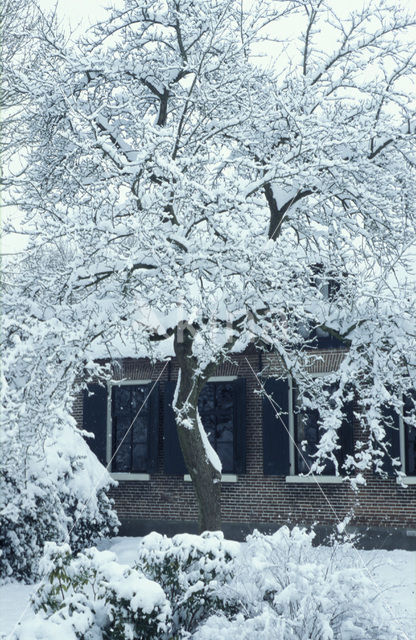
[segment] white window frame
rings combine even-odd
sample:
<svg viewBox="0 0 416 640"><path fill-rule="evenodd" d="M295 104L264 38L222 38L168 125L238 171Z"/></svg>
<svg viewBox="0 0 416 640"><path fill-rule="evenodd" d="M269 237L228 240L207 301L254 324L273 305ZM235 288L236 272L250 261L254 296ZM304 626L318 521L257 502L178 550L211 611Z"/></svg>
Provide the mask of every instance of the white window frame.
<svg viewBox="0 0 416 640"><path fill-rule="evenodd" d="M289 426L289 460L290 474L285 477L285 482L289 484L313 484L318 482L320 484L340 484L344 482L345 478L339 475L321 475L317 474L309 475L295 474L295 421L293 401L293 379L290 375L288 378L288 387L289 399L288 408L289 414L288 418ZM324 377L332 372L319 372L311 374L312 377Z"/></svg>
<svg viewBox="0 0 416 640"><path fill-rule="evenodd" d="M238 475L234 474L223 474L225 475L221 475L221 482L224 483L236 483L238 480ZM182 479L186 482L191 482L192 480L190 475L189 474L185 474Z"/></svg>
<svg viewBox="0 0 416 640"><path fill-rule="evenodd" d="M239 376L234 375L232 376L212 376L208 378L207 382L231 382L237 379ZM221 482L226 483L234 483L238 481L238 474L221 474ZM186 482L192 482L190 474L185 474L182 479Z"/></svg>
<svg viewBox="0 0 416 640"><path fill-rule="evenodd" d="M112 387L117 386L142 385L152 384L152 380L148 379L146 380L140 379L142 380L122 380L120 381L107 383L107 432L106 453L107 469L110 464L109 471L110 475L114 480L127 481L150 481L150 474L146 473L113 472L111 470L112 444L113 431L111 406L112 400Z"/></svg>

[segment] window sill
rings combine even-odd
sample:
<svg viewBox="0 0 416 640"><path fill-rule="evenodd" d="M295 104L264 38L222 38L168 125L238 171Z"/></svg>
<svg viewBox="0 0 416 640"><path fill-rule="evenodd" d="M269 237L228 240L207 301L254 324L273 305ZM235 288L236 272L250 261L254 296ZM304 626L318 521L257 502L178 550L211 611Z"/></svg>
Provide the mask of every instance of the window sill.
<svg viewBox="0 0 416 640"><path fill-rule="evenodd" d="M223 474L221 478L221 482L226 483L236 483L238 480L238 476L234 474ZM187 474L183 476L184 481L187 482L191 482L191 475Z"/></svg>
<svg viewBox="0 0 416 640"><path fill-rule="evenodd" d="M110 474L113 479L123 481L121 480L130 481L150 481L150 474L144 473L129 473L115 472Z"/></svg>
<svg viewBox="0 0 416 640"><path fill-rule="evenodd" d="M339 476L321 476L317 475L313 476L306 476L293 475L287 476L285 478L286 483L291 483L296 484L300 483L317 484L315 483L324 484L341 484L343 481L343 477Z"/></svg>
<svg viewBox="0 0 416 640"><path fill-rule="evenodd" d="M408 485L416 485L416 476L407 476L400 478L396 478L396 483L400 486L401 484Z"/></svg>

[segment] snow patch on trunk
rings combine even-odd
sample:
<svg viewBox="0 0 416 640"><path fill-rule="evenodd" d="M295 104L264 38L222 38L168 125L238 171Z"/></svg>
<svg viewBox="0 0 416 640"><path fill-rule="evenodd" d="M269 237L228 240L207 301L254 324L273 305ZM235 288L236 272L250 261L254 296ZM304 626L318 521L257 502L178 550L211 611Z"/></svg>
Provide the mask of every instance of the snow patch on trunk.
<svg viewBox="0 0 416 640"><path fill-rule="evenodd" d="M202 423L198 410L196 415L198 428L200 432L203 444L205 451L207 461L209 461L216 471L218 471L221 475L222 469L222 464L219 457L217 453L214 449L209 441L208 437Z"/></svg>

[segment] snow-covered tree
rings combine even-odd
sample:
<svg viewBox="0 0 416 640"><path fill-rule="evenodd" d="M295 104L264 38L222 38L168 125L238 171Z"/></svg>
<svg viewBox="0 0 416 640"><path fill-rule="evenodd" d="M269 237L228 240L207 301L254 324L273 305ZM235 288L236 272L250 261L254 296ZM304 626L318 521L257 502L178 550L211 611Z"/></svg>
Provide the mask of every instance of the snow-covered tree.
<svg viewBox="0 0 416 640"><path fill-rule="evenodd" d="M19 64L30 65L35 64L37 48L33 46L31 33L39 28L42 17L33 0L5 0L0 7L0 31L1 35L0 48L0 75L1 79L0 90L0 103L2 110L0 148L3 156L15 148L13 142L7 134L13 130L10 120L15 114L19 107L28 95L19 93L17 84L13 82L13 75L16 68ZM3 184L4 175L0 179Z"/></svg>
<svg viewBox="0 0 416 640"><path fill-rule="evenodd" d="M13 576L29 580L36 576L38 562L46 540L69 541L79 550L98 537L111 534L119 523L106 492L112 484L111 478L91 452L71 414L78 384L65 371L73 350L69 333L62 326L59 330L54 317L47 318L41 300L42 314L34 310L35 299L30 299L30 293L19 288L19 276L31 287L19 261L13 263L8 256L13 252L9 235L5 234L2 244L6 255L3 259L1 345L2 349L0 450L0 577ZM2 78L0 101L2 108L2 133L0 142L4 171L0 179L5 190L23 169L16 133L31 104L31 95L19 82L19 69L39 69L42 43L56 26L55 14L44 16L33 0L4 1L0 9L1 49L0 69ZM20 216L16 209L4 213L5 228L12 215ZM36 265L28 253L28 261L24 260L25 270L35 269ZM53 259L51 252L45 252L45 259L51 267Z"/></svg>
<svg viewBox="0 0 416 640"><path fill-rule="evenodd" d="M54 421L68 421L70 391L76 378L99 374L93 362L96 344L109 358L118 356L118 343L156 358L161 344L171 339L180 369L175 404L179 441L198 497L200 529L220 529L220 463L203 432L196 405L200 391L219 363L254 338L278 353L286 373L295 377L301 393L309 388L308 404L320 407L323 433L316 465L335 454L342 402L356 394L363 436L359 451L345 463L361 472L373 462L380 468L384 445L383 406L402 411L403 394L415 385L415 287L409 257L415 246L416 224L414 48L409 46L416 19L402 8L380 0L348 12L343 3L321 0L128 0L76 43L50 33L41 38L43 68L21 67L14 80L29 102L13 135L26 169L9 196L26 212L27 256L15 265L5 301L13 319L7 329L12 352L20 354L9 415L11 434L20 429L28 439ZM337 386L311 384L310 369L315 356L313 335L325 331L349 347L340 369L327 378Z"/></svg>

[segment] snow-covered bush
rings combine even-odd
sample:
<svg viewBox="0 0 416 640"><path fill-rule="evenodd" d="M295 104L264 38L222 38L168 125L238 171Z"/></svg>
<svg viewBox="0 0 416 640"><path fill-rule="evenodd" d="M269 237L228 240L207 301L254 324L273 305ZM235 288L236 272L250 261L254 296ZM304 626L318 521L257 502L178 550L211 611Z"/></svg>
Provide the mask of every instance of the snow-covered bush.
<svg viewBox="0 0 416 640"><path fill-rule="evenodd" d="M141 540L137 565L148 578L160 584L171 604L173 632L179 637L195 630L200 623L212 613L220 611L229 616L238 612L238 603L229 590L225 591L223 587L232 581L235 559L239 551L238 543L224 540L222 532L206 532L201 535L180 534L170 538L153 532Z"/></svg>
<svg viewBox="0 0 416 640"><path fill-rule="evenodd" d="M0 376L0 549L0 576L30 580L36 577L37 565L46 541L68 542L75 551L92 544L95 538L111 534L119 523L106 492L114 482L88 446L73 414L74 404L85 380L105 378L107 368L85 358L85 345L78 345L79 332L77 318L73 317L70 330L58 319L49 317L48 304L32 293L25 295L16 293L18 279L25 276L19 267L9 276L15 284L5 286L2 300L4 308L2 345L2 368ZM36 263L46 266L50 258L40 251ZM53 262L48 265L53 270L58 266Z"/></svg>
<svg viewBox="0 0 416 640"><path fill-rule="evenodd" d="M313 534L296 528L291 531L285 526L273 535L266 536L256 532L248 539L234 565L235 576L229 587L234 596L241 600L240 613L231 621L220 613L208 619L193 636L194 640L212 640L219 637L223 640L324 640L395 640L402 637L380 597L380 593L367 568L363 567L353 549L345 545L334 546L328 558L328 550L312 546Z"/></svg>
<svg viewBox="0 0 416 640"><path fill-rule="evenodd" d="M96 489L93 495L94 499L94 509L83 509L84 504L79 502L78 497L68 492L63 496L62 501L66 513L72 526L69 531L69 543L73 551L76 552L86 548L95 539L104 537L108 537L117 533L118 527L120 523L113 508L114 501L108 497L104 489Z"/></svg>
<svg viewBox="0 0 416 640"><path fill-rule="evenodd" d="M14 478L6 471L1 470L0 475L0 577L13 577L23 579L29 579L33 574L38 560L42 552L44 541L48 539L58 539L64 535L66 519L57 494L50 490L48 484L39 479L35 486L29 477L26 487L18 478Z"/></svg>
<svg viewBox="0 0 416 640"><path fill-rule="evenodd" d="M21 626L16 636L17 640L32 640L64 635L69 640L81 639L90 640L166 640L192 637L192 633L210 615L220 612L231 617L239 611L239 603L229 590L223 588L232 581L234 564L239 548L239 544L224 540L221 532L202 534L202 536L178 535L171 539L155 533L148 535L140 542L138 561L133 568L117 563L115 554L106 551L100 552L92 548L73 557L69 545L47 544L40 566L43 580L32 601L36 617Z"/></svg>
<svg viewBox="0 0 416 640"><path fill-rule="evenodd" d="M94 539L110 535L117 531L118 520L106 491L111 484L108 475L93 455L81 435L75 431L66 434L64 446L55 440L53 444L45 440L40 454L27 453L25 460L27 470L24 475L16 465L14 476L11 472L11 465L5 455L0 472L0 578L11 577L30 581L37 576L38 563L46 541L68 541L75 552L91 544ZM77 450L77 455L69 453Z"/></svg>
<svg viewBox="0 0 416 640"><path fill-rule="evenodd" d="M200 536L180 535L170 539L153 533L141 540L138 563L132 568L118 563L111 551L100 552L93 548L73 558L69 546L48 544L41 565L45 578L33 601L36 615L21 625L14 640L46 640L64 637L68 640L261 640L400 640L404 637L386 603L386 593L380 593L369 569L361 564L360 557L350 545L334 544L332 548L312 547L313 534L296 528L291 531L284 527L270 537L256 532L243 545L223 540L221 534L213 533Z"/></svg>
<svg viewBox="0 0 416 640"><path fill-rule="evenodd" d="M36 615L35 620L22 625L15 637L22 639L53 637L64 637L69 640L81 639L96 640L149 640L168 636L170 628L170 606L161 587L154 582L149 580L136 570L118 563L114 554L107 551L100 552L93 547L73 558L69 545L58 545L50 543L45 546L45 554L41 562L44 578L32 601Z"/></svg>
<svg viewBox="0 0 416 640"><path fill-rule="evenodd" d="M80 379L104 373L94 362L88 366L73 347L74 340L59 322L25 321L26 313L9 312L14 289L6 287L4 298L6 313L3 321L5 338L2 348L0 439L0 578L11 577L27 580L37 577L37 565L46 541L68 542L75 551L92 544L95 538L112 534L119 523L106 492L114 482L89 448L72 414L76 395L81 392ZM65 364L64 354L73 356L71 362Z"/></svg>

